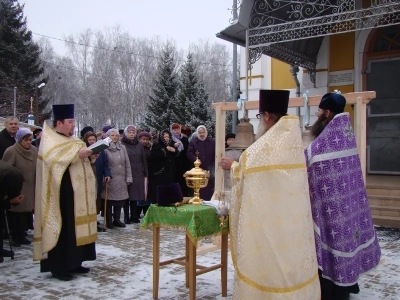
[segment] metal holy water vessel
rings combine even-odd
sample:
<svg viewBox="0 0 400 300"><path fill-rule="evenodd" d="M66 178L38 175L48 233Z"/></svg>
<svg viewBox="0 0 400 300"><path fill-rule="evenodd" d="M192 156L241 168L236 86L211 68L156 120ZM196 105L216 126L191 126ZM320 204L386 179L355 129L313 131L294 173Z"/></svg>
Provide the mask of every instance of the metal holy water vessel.
<svg viewBox="0 0 400 300"><path fill-rule="evenodd" d="M199 205L203 204L202 203L202 199L200 199L199 192L200 189L206 187L211 173L200 168L201 162L198 157L198 152L196 153L197 157L197 158L194 164L195 167L188 171L183 175L185 177L186 183L188 187L193 189L194 191L194 197L189 200L189 203Z"/></svg>

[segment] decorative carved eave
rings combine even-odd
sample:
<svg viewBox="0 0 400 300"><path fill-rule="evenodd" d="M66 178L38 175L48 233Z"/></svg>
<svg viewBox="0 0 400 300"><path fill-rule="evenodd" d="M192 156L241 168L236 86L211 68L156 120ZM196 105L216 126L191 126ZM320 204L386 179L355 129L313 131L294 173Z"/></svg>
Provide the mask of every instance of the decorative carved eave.
<svg viewBox="0 0 400 300"><path fill-rule="evenodd" d="M249 62L254 63L263 53L282 61L300 66L312 71L316 70L316 59L324 36L335 34L391 25L400 23L400 0L375 0L374 5L368 8L356 9L354 0L296 0L292 1L286 0L243 0L240 9L239 19L229 27L217 34L217 37L246 47L246 30L248 29Z"/></svg>

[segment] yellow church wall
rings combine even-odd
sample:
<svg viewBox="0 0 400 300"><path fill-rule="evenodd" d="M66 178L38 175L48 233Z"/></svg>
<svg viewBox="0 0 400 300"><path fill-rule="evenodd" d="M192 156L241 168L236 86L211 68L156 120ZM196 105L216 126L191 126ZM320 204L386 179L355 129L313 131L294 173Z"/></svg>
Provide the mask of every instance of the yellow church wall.
<svg viewBox="0 0 400 300"><path fill-rule="evenodd" d="M353 32L348 33L330 36L329 47L329 71L332 72L344 70L350 70L354 69L354 58L355 40L355 36ZM354 92L354 85L346 85L342 86L329 86L329 92L333 92L334 90L338 90L342 93L347 93ZM354 125L354 108L350 105L346 105L345 111L350 113L350 117Z"/></svg>
<svg viewBox="0 0 400 300"><path fill-rule="evenodd" d="M273 58L271 58L271 89L279 90L280 89L295 89L296 85L290 72L290 65Z"/></svg>

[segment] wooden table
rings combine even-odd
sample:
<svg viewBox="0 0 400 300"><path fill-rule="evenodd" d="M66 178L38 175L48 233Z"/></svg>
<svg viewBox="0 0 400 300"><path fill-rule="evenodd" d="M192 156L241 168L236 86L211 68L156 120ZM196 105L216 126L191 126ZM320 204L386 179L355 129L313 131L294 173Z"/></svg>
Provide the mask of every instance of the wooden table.
<svg viewBox="0 0 400 300"><path fill-rule="evenodd" d="M185 271L186 287L189 287L190 300L196 300L196 276L215 270L221 269L221 282L222 296L227 297L227 274L228 252L228 224L218 229L221 236L221 263L208 267L196 264L197 248L196 250L197 241L204 237L205 232L201 232L194 239L193 232L197 227L186 228L185 249L185 256L175 258L160 262L160 229L163 225L168 226L168 224L156 221L157 210L163 209L163 217L167 217L165 208L152 205L145 215L153 217L144 218L142 227L153 226L153 298L158 299L160 267L169 264L175 263L185 267ZM195 215L194 210L202 209L204 215L208 218L205 222L209 222L211 217L219 226L220 222L213 207L205 206L195 208L193 204L185 207L187 208L179 214L192 214L193 218L191 219L192 225L194 219L199 220L199 215ZM185 221L189 220L191 216L186 216ZM217 234L219 232L214 232L208 236ZM171 214L174 212L171 209ZM172 217L167 219L174 219Z"/></svg>

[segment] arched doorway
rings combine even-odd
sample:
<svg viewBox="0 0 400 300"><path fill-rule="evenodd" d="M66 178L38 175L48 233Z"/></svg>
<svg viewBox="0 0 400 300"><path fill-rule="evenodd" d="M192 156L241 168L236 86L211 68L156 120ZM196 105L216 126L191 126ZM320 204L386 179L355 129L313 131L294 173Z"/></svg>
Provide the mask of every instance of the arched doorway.
<svg viewBox="0 0 400 300"><path fill-rule="evenodd" d="M367 41L364 58L364 90L376 91L377 95L376 99L371 100L367 108L367 172L370 174L387 174L400 175L400 25L384 27L372 31Z"/></svg>

